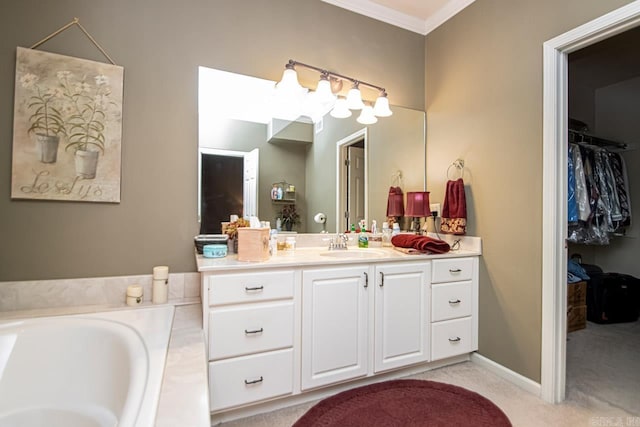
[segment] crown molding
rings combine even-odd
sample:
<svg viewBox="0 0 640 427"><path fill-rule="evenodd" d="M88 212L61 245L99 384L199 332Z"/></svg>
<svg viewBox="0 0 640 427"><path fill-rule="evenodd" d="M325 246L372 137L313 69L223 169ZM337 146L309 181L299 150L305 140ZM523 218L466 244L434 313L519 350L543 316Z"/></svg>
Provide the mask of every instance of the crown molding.
<svg viewBox="0 0 640 427"><path fill-rule="evenodd" d="M376 3L370 0L322 0L322 1L351 11L407 30L418 33L422 35L426 35L470 4L476 0L451 0L435 13L425 20L409 15Z"/></svg>

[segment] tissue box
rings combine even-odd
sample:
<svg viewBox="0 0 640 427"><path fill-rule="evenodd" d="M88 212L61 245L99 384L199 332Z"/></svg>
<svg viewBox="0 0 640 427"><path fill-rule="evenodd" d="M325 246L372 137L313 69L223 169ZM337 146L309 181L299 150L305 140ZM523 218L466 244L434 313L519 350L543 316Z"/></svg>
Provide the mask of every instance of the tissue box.
<svg viewBox="0 0 640 427"><path fill-rule="evenodd" d="M256 228L242 227L237 229L238 247L238 261L263 261L268 260L270 255L269 250L270 228Z"/></svg>

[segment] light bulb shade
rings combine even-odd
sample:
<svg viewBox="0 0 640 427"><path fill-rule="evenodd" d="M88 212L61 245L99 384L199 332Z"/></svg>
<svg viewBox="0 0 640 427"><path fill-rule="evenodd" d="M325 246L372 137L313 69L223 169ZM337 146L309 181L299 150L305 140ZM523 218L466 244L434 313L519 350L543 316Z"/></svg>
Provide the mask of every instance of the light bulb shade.
<svg viewBox="0 0 640 427"><path fill-rule="evenodd" d="M388 98L384 95L380 95L376 100L375 104L373 108L375 116L380 117L388 117L393 114L389 107L389 103Z"/></svg>
<svg viewBox="0 0 640 427"><path fill-rule="evenodd" d="M281 91L298 91L304 88L299 84L297 76L297 72L292 68L286 68L283 74L281 81L277 83L276 88Z"/></svg>
<svg viewBox="0 0 640 427"><path fill-rule="evenodd" d="M407 203L406 216L411 217L425 217L430 216L429 192L424 191L420 192L407 192Z"/></svg>
<svg viewBox="0 0 640 427"><path fill-rule="evenodd" d="M330 114L333 118L349 118L352 114L347 105L347 101L343 98L338 98Z"/></svg>
<svg viewBox="0 0 640 427"><path fill-rule="evenodd" d="M360 110L364 108L364 104L362 100L360 91L358 87L354 86L348 91L346 100L348 108L352 110Z"/></svg>
<svg viewBox="0 0 640 427"><path fill-rule="evenodd" d="M332 92L331 88L331 84L328 79L322 78L318 83L316 90L316 93L318 101L323 104L329 104L335 102L336 96Z"/></svg>
<svg viewBox="0 0 640 427"><path fill-rule="evenodd" d="M374 108L369 105L365 105L361 112L361 113L357 119L357 122L367 125L376 123L379 120L375 117L373 109Z"/></svg>
<svg viewBox="0 0 640 427"><path fill-rule="evenodd" d="M390 187L389 191L387 207L386 216L389 217L397 217L404 216L405 209L404 208L404 204L403 193L400 187Z"/></svg>

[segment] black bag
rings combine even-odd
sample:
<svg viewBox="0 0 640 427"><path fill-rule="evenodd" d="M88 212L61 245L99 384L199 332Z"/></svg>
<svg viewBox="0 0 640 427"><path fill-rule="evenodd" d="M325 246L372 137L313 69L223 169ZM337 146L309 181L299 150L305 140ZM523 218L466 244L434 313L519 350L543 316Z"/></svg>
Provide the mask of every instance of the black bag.
<svg viewBox="0 0 640 427"><path fill-rule="evenodd" d="M591 278L587 284L587 320L597 323L608 323L631 322L638 320L640 312L640 279L634 277L626 274L614 273L592 274L588 273Z"/></svg>
<svg viewBox="0 0 640 427"><path fill-rule="evenodd" d="M603 272L602 268L596 265L588 264L580 264L580 266L584 269L586 273L590 278L596 276L603 274Z"/></svg>

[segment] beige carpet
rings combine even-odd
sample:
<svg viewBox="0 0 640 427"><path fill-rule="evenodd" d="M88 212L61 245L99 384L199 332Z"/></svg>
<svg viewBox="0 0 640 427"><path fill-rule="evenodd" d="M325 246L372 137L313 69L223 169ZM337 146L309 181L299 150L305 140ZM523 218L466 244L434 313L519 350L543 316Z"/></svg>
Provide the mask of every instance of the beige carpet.
<svg viewBox="0 0 640 427"><path fill-rule="evenodd" d="M567 397L571 398L574 394L590 395L611 405L616 406L638 416L638 425L640 425L640 321L629 323L623 323L604 325L587 322L587 328L569 333L567 343Z"/></svg>
<svg viewBox="0 0 640 427"><path fill-rule="evenodd" d="M502 379L470 361L408 377L414 379L425 379L453 384L475 391L492 401L502 409L515 427L542 426L602 426L606 425L635 426L640 425L640 419L630 419L637 424L627 424L632 414L582 393L578 391L571 393L571 397L561 404L555 405L546 403L539 398ZM221 424L225 427L289 427L315 403L309 403L227 423Z"/></svg>

